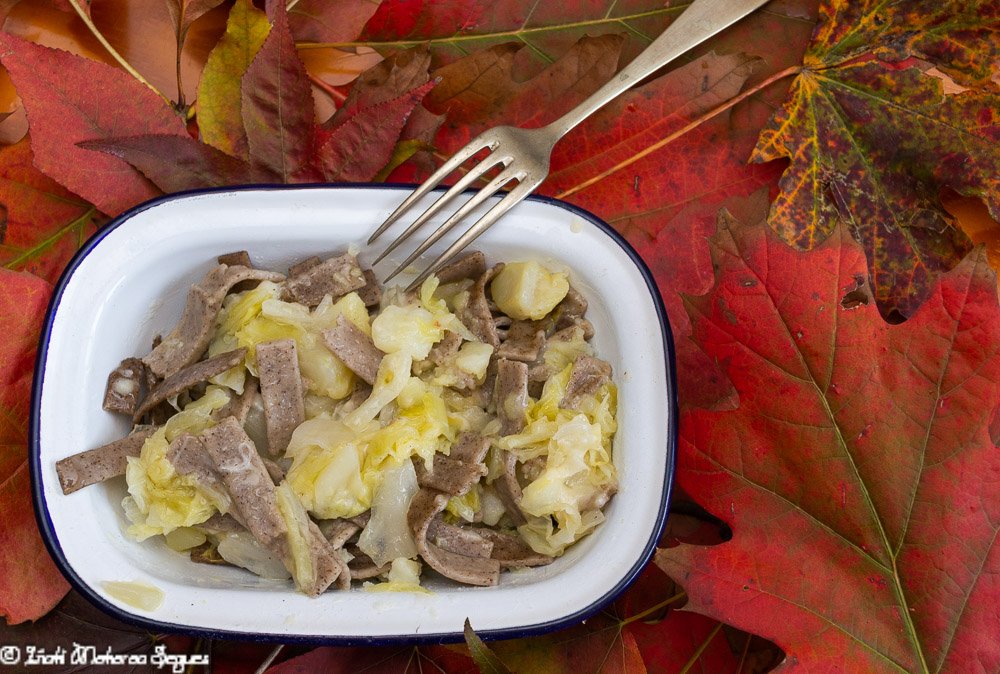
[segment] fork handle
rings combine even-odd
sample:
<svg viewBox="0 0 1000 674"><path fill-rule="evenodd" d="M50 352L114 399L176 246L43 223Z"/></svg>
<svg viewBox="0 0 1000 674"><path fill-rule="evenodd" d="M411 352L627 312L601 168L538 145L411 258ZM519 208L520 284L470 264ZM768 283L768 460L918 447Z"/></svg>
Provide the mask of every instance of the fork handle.
<svg viewBox="0 0 1000 674"><path fill-rule="evenodd" d="M664 32L613 78L575 108L548 126L558 139L597 110L643 79L647 77L680 55L736 22L767 2L769 0L694 0L686 10L668 26Z"/></svg>

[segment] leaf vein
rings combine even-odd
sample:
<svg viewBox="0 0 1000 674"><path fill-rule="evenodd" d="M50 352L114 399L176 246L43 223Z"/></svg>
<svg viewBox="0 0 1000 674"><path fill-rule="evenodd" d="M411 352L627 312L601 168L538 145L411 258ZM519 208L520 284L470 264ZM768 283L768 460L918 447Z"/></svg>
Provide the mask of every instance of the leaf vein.
<svg viewBox="0 0 1000 674"><path fill-rule="evenodd" d="M97 210L92 206L86 212L52 235L28 249L24 249L21 254L4 264L4 268L10 269L14 269L19 265L41 254L47 249L53 245L62 237L76 229L79 231L79 238L82 246L83 234L86 224Z"/></svg>

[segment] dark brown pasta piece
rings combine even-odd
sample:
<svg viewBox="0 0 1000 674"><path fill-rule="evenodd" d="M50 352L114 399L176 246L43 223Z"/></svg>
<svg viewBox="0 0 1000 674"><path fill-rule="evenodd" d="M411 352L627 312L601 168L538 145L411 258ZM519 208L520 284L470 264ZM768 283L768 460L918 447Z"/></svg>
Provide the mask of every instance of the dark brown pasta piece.
<svg viewBox="0 0 1000 674"><path fill-rule="evenodd" d="M352 291L360 289L367 283L354 255L345 254L324 261L294 275L289 278L285 285L285 290L293 300L310 307L316 307L325 295L330 295L334 300Z"/></svg>
<svg viewBox="0 0 1000 674"><path fill-rule="evenodd" d="M216 318L226 295L233 286L244 280L262 280L279 281L284 279L284 275L238 266L219 265L208 272L199 284L191 286L180 320L166 337L142 360L157 378L166 378L197 361L207 348L214 334Z"/></svg>
<svg viewBox="0 0 1000 674"><path fill-rule="evenodd" d="M109 375L106 387L103 405L103 410L130 415L134 414L138 405L144 376L144 366L141 360L134 358L126 358Z"/></svg>
<svg viewBox="0 0 1000 674"><path fill-rule="evenodd" d="M247 349L242 347L235 350L223 353L188 366L160 382L150 390L146 397L136 410L132 420L136 422L157 405L200 383L205 381L230 369L241 363L247 354Z"/></svg>
<svg viewBox="0 0 1000 674"><path fill-rule="evenodd" d="M274 456L281 455L285 450L295 428L305 420L302 382L298 364L296 342L291 338L256 344L256 358L261 394L263 399L269 451Z"/></svg>
<svg viewBox="0 0 1000 674"><path fill-rule="evenodd" d="M335 327L326 329L321 332L324 345L332 352L349 368L363 380L371 386L375 383L378 367L382 360L384 353L375 346L371 338L342 314L337 317Z"/></svg>
<svg viewBox="0 0 1000 674"><path fill-rule="evenodd" d="M82 488L125 473L127 465L127 456L138 457L145 441L155 432L156 428L148 427L134 430L130 435L95 449L76 454L56 462L57 474L64 494L69 494Z"/></svg>

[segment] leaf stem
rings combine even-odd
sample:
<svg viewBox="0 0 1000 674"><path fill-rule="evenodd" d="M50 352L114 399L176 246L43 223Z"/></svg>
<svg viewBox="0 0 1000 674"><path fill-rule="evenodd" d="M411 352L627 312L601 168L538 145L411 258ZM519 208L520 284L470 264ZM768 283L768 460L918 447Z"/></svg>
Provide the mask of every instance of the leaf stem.
<svg viewBox="0 0 1000 674"><path fill-rule="evenodd" d="M258 667L253 674L263 674L279 655L284 648L284 644L278 644Z"/></svg>
<svg viewBox="0 0 1000 674"><path fill-rule="evenodd" d="M364 46L376 49L392 47L405 47L423 44L453 44L472 41L491 40L499 38L520 38L525 35L571 30L585 30L596 26L611 25L620 25L623 31L629 29L626 22L641 20L660 15L679 14L688 5L676 5L610 18L588 19L556 25L545 25L528 28L522 26L509 30L481 33L458 34L426 40L355 41L316 43L296 43L297 49L317 49L355 47Z"/></svg>
<svg viewBox="0 0 1000 674"><path fill-rule="evenodd" d="M203 646L205 642L203 638L198 638L194 646L193 650L193 654L200 654ZM192 662L185 670L185 674L194 674L194 670L195 666Z"/></svg>
<svg viewBox="0 0 1000 674"><path fill-rule="evenodd" d="M170 100L131 66L110 44L96 26L88 13L83 10L79 3L79 0L68 0L71 6L93 35L123 69L149 88L167 103L173 105Z"/></svg>
<svg viewBox="0 0 1000 674"><path fill-rule="evenodd" d="M685 665L679 672L679 674L686 674L698 660L704 651L721 629L723 625L720 621L708 636L699 646Z"/></svg>
<svg viewBox="0 0 1000 674"><path fill-rule="evenodd" d="M696 118L680 129L672 133L634 155L628 159L581 183L555 195L557 198L564 199L568 196L587 188L614 173L636 162L696 128L707 121L732 107L777 81L791 75L797 75L803 70L803 66L792 66L776 73L760 83L719 106L708 111Z"/></svg>
<svg viewBox="0 0 1000 674"><path fill-rule="evenodd" d="M750 644L753 636L749 633L747 633L747 637L736 672L736 674L742 674L744 665L748 654Z"/></svg>
<svg viewBox="0 0 1000 674"><path fill-rule="evenodd" d="M622 620L621 625L623 626L635 621L640 620L651 614L656 612L668 605L687 597L686 592L682 591L667 599L639 613Z"/></svg>
<svg viewBox="0 0 1000 674"><path fill-rule="evenodd" d="M186 34L181 28L183 20L183 3L181 3L181 14L178 23L176 39L176 78L178 94L177 105L178 110L183 111L185 107L185 98L182 80L182 52Z"/></svg>
<svg viewBox="0 0 1000 674"><path fill-rule="evenodd" d="M346 97L329 84L317 76L311 73L306 73L312 83L323 91L338 103L338 106L346 100Z"/></svg>
<svg viewBox="0 0 1000 674"><path fill-rule="evenodd" d="M83 242L82 232L88 222L97 212L97 208L91 205L87 211L51 236L44 240L35 244L32 248L24 250L21 254L5 263L3 267L7 269L14 269L19 265L28 261L33 257L40 255L48 248L52 246L58 239L74 229L78 228L81 233L80 242L81 246Z"/></svg>

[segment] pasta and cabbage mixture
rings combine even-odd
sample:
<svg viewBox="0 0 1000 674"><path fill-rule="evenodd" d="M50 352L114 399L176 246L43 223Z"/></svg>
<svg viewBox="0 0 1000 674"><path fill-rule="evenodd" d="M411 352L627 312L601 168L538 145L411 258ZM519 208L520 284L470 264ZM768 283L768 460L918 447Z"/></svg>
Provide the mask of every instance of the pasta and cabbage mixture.
<svg viewBox="0 0 1000 674"><path fill-rule="evenodd" d="M361 269L353 253L299 263L287 275L254 269L246 252L227 254L189 293L180 321L144 358L126 358L110 375L103 408L132 417L133 432L117 442L61 460L57 466L64 493L124 473L129 492L122 504L130 524L127 533L138 541L162 535L169 547L197 562L240 566L268 579L292 579L298 590L311 596L361 580L368 591L426 591L419 583L431 571L464 584L497 585L501 570L547 564L603 521L602 509L618 488L611 444L616 431L616 390L610 364L594 356L586 299L569 284L567 276L532 261L487 265L481 252L471 253L430 277L414 292L379 287L371 271Z"/></svg>

